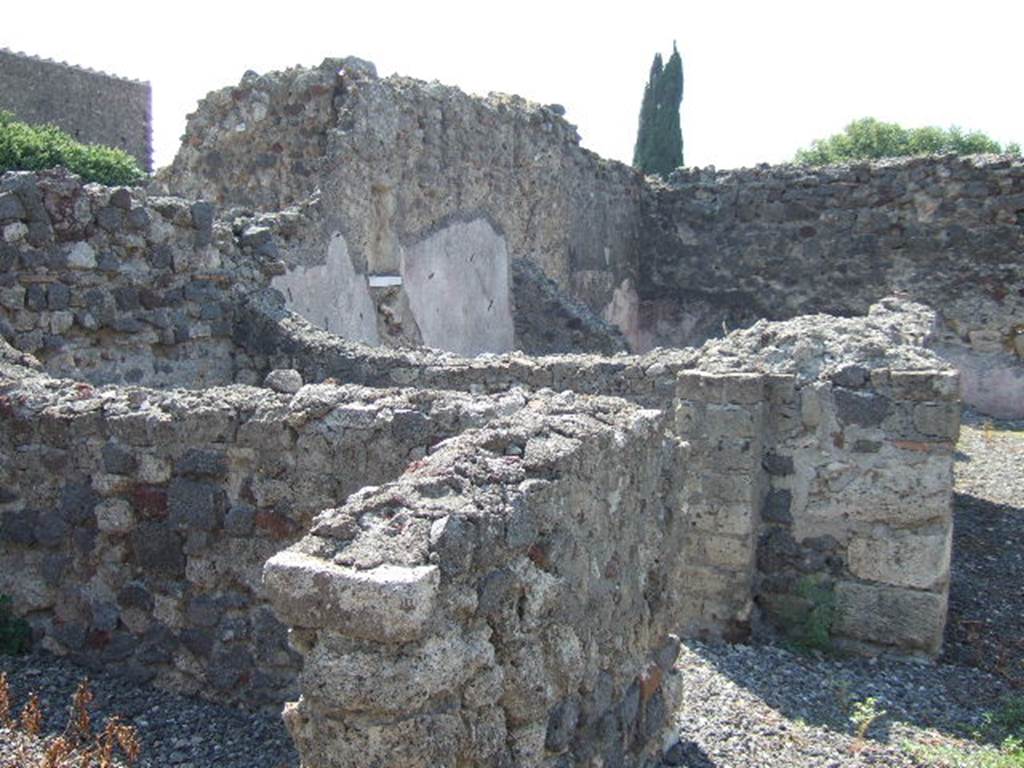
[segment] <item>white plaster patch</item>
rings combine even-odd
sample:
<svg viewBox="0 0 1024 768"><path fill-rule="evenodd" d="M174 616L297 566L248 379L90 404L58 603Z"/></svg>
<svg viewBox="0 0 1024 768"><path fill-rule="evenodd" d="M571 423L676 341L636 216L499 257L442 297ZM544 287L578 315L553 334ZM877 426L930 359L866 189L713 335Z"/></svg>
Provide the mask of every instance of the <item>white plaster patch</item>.
<svg viewBox="0 0 1024 768"><path fill-rule="evenodd" d="M949 344L938 344L932 349L947 361L958 368L961 374L963 401L984 414L998 418L1015 419L1024 418L1024 364L1013 357L1001 352L994 354L980 353L966 347Z"/></svg>
<svg viewBox="0 0 1024 768"><path fill-rule="evenodd" d="M627 340L632 351L636 353L642 353L648 351L653 346L649 341L642 338L639 319L639 297L629 277L614 289L611 301L602 312L603 319L620 329Z"/></svg>
<svg viewBox="0 0 1024 768"><path fill-rule="evenodd" d="M376 311L370 296L365 276L357 273L352 263L344 237L336 232L329 242L325 264L312 266L295 266L287 274L273 278L271 285L285 295L287 307L316 325L349 340L379 344L376 320Z"/></svg>
<svg viewBox="0 0 1024 768"><path fill-rule="evenodd" d="M451 224L404 251L402 261L402 274L410 308L420 330L424 345L465 355L512 350L514 342L514 327L511 309L508 255L505 239L484 219Z"/></svg>

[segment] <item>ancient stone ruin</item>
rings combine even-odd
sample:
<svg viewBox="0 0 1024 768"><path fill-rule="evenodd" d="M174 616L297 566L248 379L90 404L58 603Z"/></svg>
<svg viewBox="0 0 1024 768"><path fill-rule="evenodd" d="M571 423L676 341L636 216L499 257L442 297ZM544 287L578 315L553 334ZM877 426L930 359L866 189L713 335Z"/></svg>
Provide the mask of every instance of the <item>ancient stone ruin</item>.
<svg viewBox="0 0 1024 768"><path fill-rule="evenodd" d="M122 149L135 158L142 169L152 171L151 106L151 84L16 52L0 47L0 110L12 112L21 121L33 124L54 124L81 142L108 146Z"/></svg>
<svg viewBox="0 0 1024 768"><path fill-rule="evenodd" d="M816 628L842 651L932 657L941 649L949 581L952 468L963 390L978 407L1021 408L1023 167L1019 160L931 158L867 167L679 173L664 185L585 151L559 109L494 95L479 100L442 85L376 76L371 64L349 59L244 80L202 101L175 162L146 190L91 186L61 172L5 174L0 189L0 585L46 648L87 665L116 666L130 679L254 706L281 707L306 766L635 765L659 745L680 691L673 668L680 637L796 636Z"/></svg>

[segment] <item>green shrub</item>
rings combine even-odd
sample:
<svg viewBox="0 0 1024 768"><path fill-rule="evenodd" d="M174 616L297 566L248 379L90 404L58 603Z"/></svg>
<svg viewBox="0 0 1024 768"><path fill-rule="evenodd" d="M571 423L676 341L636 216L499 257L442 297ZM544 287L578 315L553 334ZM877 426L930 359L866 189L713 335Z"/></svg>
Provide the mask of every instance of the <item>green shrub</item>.
<svg viewBox="0 0 1024 768"><path fill-rule="evenodd" d="M1021 147L1014 142L1004 146L981 132L967 132L956 126L946 129L931 127L907 129L895 123L886 123L869 117L851 122L841 133L812 142L811 148L799 149L794 162L805 165L822 165L846 163L854 161L919 155L952 153L959 155L989 153L1021 154Z"/></svg>
<svg viewBox="0 0 1024 768"><path fill-rule="evenodd" d="M134 158L122 150L99 145L82 144L66 133L52 125L32 126L15 120L11 113L0 111L0 173L11 170L37 171L62 166L86 180L111 186L122 185L137 185L145 179L145 175Z"/></svg>
<svg viewBox="0 0 1024 768"><path fill-rule="evenodd" d="M13 615L11 607L11 597L4 595L0 595L0 655L13 655L27 651L30 644L31 632L28 623L22 619Z"/></svg>

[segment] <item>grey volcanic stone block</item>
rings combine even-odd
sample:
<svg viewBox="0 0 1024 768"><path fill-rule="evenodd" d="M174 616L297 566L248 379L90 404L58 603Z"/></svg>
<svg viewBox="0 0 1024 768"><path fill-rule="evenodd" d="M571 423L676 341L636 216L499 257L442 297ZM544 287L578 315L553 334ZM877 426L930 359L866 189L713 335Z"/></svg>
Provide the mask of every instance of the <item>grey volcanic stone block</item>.
<svg viewBox="0 0 1024 768"><path fill-rule="evenodd" d="M297 371L293 369L278 369L270 372L266 377L264 381L265 385L277 392L288 394L293 394L299 391L304 383L301 374Z"/></svg>
<svg viewBox="0 0 1024 768"><path fill-rule="evenodd" d="M0 539L10 544L16 544L24 546L28 546L34 543L36 539L34 528L37 518L37 513L31 510L19 510L0 513Z"/></svg>
<svg viewBox="0 0 1024 768"><path fill-rule="evenodd" d="M71 529L64 513L58 510L51 509L40 512L35 522L34 532L37 540L43 547L56 547L66 541Z"/></svg>
<svg viewBox="0 0 1024 768"><path fill-rule="evenodd" d="M27 215L25 209L17 195L10 193L0 194L0 220L21 220L25 219Z"/></svg>
<svg viewBox="0 0 1024 768"><path fill-rule="evenodd" d="M891 400L881 395L862 392L854 392L846 389L836 388L834 392L837 414L841 422L866 427L879 427L891 411Z"/></svg>
<svg viewBox="0 0 1024 768"><path fill-rule="evenodd" d="M71 291L67 286L60 283L52 283L47 290L47 302L49 310L64 310L68 308L70 304Z"/></svg>
<svg viewBox="0 0 1024 768"><path fill-rule="evenodd" d="M256 511L253 507L243 504L238 504L231 507L227 512L224 519L224 528L226 533L235 536L247 536L252 532L256 515Z"/></svg>
<svg viewBox="0 0 1024 768"><path fill-rule="evenodd" d="M170 523L179 528L189 528L207 531L212 531L219 527L222 521L225 502L224 495L219 485L209 482L203 482L180 477L172 480L168 489L168 518ZM205 463L200 462L199 466L206 467Z"/></svg>
<svg viewBox="0 0 1024 768"><path fill-rule="evenodd" d="M212 478L223 477L226 473L228 468L227 457L225 453L221 451L198 449L188 449L175 465L175 472L179 474L194 477L207 477Z"/></svg>
<svg viewBox="0 0 1024 768"><path fill-rule="evenodd" d="M71 525L78 525L94 519L94 511L98 498L90 484L80 481L70 481L63 487L60 503L60 512Z"/></svg>
<svg viewBox="0 0 1024 768"><path fill-rule="evenodd" d="M152 610L154 603L153 596L142 582L129 582L122 587L119 591L117 597L119 604L124 608L134 608L146 611Z"/></svg>
<svg viewBox="0 0 1024 768"><path fill-rule="evenodd" d="M545 747L552 752L561 752L567 749L576 730L580 714L579 698L575 696L570 696L562 701L551 710L548 717L545 741Z"/></svg>
<svg viewBox="0 0 1024 768"><path fill-rule="evenodd" d="M143 522L128 536L134 559L138 566L169 577L181 578L184 574L186 560L183 549L183 543L180 536L166 527L165 523Z"/></svg>
<svg viewBox="0 0 1024 768"><path fill-rule="evenodd" d="M133 451L113 442L109 442L102 448L102 455L105 471L112 474L125 475L130 475L135 472L138 462Z"/></svg>
<svg viewBox="0 0 1024 768"><path fill-rule="evenodd" d="M204 201L198 201L193 203L190 209L192 224L196 231L194 241L195 247L200 248L210 245L212 241L212 228L214 220L215 209L211 203Z"/></svg>
<svg viewBox="0 0 1024 768"><path fill-rule="evenodd" d="M791 511L792 493L786 489L773 489L767 494L762 511L762 517L765 521L778 524L787 525L793 522Z"/></svg>

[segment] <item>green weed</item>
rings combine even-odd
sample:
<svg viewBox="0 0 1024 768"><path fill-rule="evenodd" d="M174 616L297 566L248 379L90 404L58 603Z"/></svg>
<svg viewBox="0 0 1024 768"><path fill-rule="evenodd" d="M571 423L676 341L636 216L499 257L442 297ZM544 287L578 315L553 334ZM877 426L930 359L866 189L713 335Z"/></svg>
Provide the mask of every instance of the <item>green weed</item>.
<svg viewBox="0 0 1024 768"><path fill-rule="evenodd" d="M874 722L887 714L886 710L879 710L877 697L869 697L861 701L853 702L850 717L850 721L854 728L854 735L859 740L866 738L868 731Z"/></svg>

